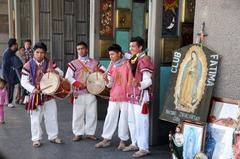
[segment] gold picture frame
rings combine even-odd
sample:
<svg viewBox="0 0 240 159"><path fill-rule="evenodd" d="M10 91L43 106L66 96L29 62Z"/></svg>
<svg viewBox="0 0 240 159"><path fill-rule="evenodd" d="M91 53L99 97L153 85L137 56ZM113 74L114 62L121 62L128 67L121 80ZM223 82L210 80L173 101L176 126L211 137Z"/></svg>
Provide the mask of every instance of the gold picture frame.
<svg viewBox="0 0 240 159"><path fill-rule="evenodd" d="M108 46L109 47L113 44L113 40L99 40L100 53L100 57L103 58L109 58L108 50Z"/></svg>
<svg viewBox="0 0 240 159"><path fill-rule="evenodd" d="M117 9L116 12L116 28L119 29L127 29L131 28L132 19L131 10L129 9Z"/></svg>
<svg viewBox="0 0 240 159"><path fill-rule="evenodd" d="M180 46L180 39L178 38L163 38L161 39L161 43L162 49L161 47L162 55L162 59L161 63L164 64L171 64L172 60L172 54L173 50L178 49Z"/></svg>

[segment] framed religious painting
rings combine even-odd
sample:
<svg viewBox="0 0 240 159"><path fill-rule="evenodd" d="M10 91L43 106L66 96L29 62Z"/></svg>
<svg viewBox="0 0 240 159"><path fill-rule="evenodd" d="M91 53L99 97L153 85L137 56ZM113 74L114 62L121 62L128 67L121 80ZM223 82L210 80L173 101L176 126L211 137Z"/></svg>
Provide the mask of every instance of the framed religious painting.
<svg viewBox="0 0 240 159"><path fill-rule="evenodd" d="M113 40L99 40L100 52L100 57L103 58L109 58L108 50L108 46L109 47L113 44Z"/></svg>
<svg viewBox="0 0 240 159"><path fill-rule="evenodd" d="M194 27L193 23L181 23L181 47L184 46L188 45L193 43L193 25Z"/></svg>
<svg viewBox="0 0 240 159"><path fill-rule="evenodd" d="M163 0L163 5L162 22L162 37L176 37L178 36L179 18L179 1L177 0Z"/></svg>
<svg viewBox="0 0 240 159"><path fill-rule="evenodd" d="M208 123L207 130L205 146L204 150L208 157L209 158L216 159L220 158L225 159L230 159L234 158L233 155L234 146L233 145L234 137L233 139L235 129L230 127L225 126L216 124L214 123L210 123L209 125Z"/></svg>
<svg viewBox="0 0 240 159"><path fill-rule="evenodd" d="M184 15L182 17L184 22L186 22L193 23L194 21L195 8L196 0L184 0L184 2L185 2L183 7L182 10L183 8L183 13Z"/></svg>
<svg viewBox="0 0 240 159"><path fill-rule="evenodd" d="M162 45L161 43L162 49L162 54L161 59L162 59L161 63L164 64L171 64L173 55L173 52L174 50L179 48L180 46L180 39L178 38L162 38L161 41Z"/></svg>
<svg viewBox="0 0 240 159"><path fill-rule="evenodd" d="M185 120L189 120L201 122L206 122L209 114L211 102L211 96L216 78L218 67L219 55L213 51L204 46L192 44L193 45L188 45L173 51L171 70L171 77L167 95L165 99L164 105L160 117L162 120L166 120L171 122L178 123ZM214 70L214 72L211 71Z"/></svg>
<svg viewBox="0 0 240 159"><path fill-rule="evenodd" d="M114 18L113 20L114 14L114 0L100 0L100 28L99 32L100 36L100 39L112 39L114 34Z"/></svg>
<svg viewBox="0 0 240 159"><path fill-rule="evenodd" d="M203 150L204 146L206 129L204 128L206 127L204 123L196 122L188 120L184 120L186 121L183 121L183 142L184 140L183 149L183 158L194 158L195 155Z"/></svg>
<svg viewBox="0 0 240 159"><path fill-rule="evenodd" d="M218 124L216 125L221 125L229 127L236 128L238 124L239 126L240 120L240 107L237 101L231 100L229 99L224 101L224 99L214 97L212 100L212 107L208 120L211 123Z"/></svg>
<svg viewBox="0 0 240 159"><path fill-rule="evenodd" d="M131 28L132 20L131 10L129 9L117 9L116 12L116 28L119 29L129 29Z"/></svg>

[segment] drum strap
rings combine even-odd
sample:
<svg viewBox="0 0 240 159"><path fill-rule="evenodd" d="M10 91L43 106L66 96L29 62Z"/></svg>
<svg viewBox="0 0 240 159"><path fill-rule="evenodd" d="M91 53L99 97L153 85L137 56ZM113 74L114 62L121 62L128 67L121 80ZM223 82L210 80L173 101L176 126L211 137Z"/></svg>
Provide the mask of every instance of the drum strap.
<svg viewBox="0 0 240 159"><path fill-rule="evenodd" d="M31 81L34 86L35 86L36 82L36 75L38 67L37 66L36 62L32 59L29 61L30 65L30 72L32 80L33 81ZM46 58L45 57L43 64L42 63L42 68L43 72L47 72L46 71L48 67L48 63L50 61Z"/></svg>
<svg viewBox="0 0 240 159"><path fill-rule="evenodd" d="M82 61L78 60L83 70L80 76L80 77L82 80L86 77L85 76L88 76L91 71L91 69L86 66ZM87 74L88 75L86 75L86 74Z"/></svg>
<svg viewBox="0 0 240 159"><path fill-rule="evenodd" d="M39 73L39 69L41 69L41 73L45 73L46 72L48 68L52 68L53 67L53 63L52 65L51 60L48 60L49 59L45 58L43 63L41 64L43 65L37 65L37 64L32 58L29 62L30 66L30 77L32 85L36 86L34 87L38 87L40 86L36 83L40 82ZM28 110L32 110L37 109L37 106L42 105L45 100L51 98L49 95L49 97L45 95L41 94L31 94L30 98L26 106L27 111ZM40 67L42 68L39 68Z"/></svg>
<svg viewBox="0 0 240 159"><path fill-rule="evenodd" d="M82 62L79 60L78 60L84 71L85 72L91 72L89 68L86 66L84 66L86 65L82 63L84 62Z"/></svg>

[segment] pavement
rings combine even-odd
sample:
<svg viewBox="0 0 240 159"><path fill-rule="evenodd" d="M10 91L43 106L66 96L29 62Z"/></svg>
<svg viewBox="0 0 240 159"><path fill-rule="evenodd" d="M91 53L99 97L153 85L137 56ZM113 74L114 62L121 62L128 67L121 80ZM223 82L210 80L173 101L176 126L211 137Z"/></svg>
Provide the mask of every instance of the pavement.
<svg viewBox="0 0 240 159"><path fill-rule="evenodd" d="M6 124L0 126L0 159L132 159L133 152L124 152L117 150L119 140L117 136L117 130L115 133L112 140L111 146L107 148L95 148L94 145L98 142L92 141L86 139L79 142L72 142L73 135L71 129L72 111L72 107L68 101L69 100L57 100L58 108L59 135L60 138L64 140L65 143L62 145L58 145L51 143L47 140L46 132L43 124L42 126L43 130L43 145L39 148L33 148L31 140L30 127L30 119L29 115L25 110L23 105L18 105L14 108L5 107L5 118ZM164 146L152 147L150 148L151 154L142 159L170 159L171 157L168 146L166 145ZM101 136L103 125L104 120L98 120L98 124L96 132L97 137L101 138Z"/></svg>

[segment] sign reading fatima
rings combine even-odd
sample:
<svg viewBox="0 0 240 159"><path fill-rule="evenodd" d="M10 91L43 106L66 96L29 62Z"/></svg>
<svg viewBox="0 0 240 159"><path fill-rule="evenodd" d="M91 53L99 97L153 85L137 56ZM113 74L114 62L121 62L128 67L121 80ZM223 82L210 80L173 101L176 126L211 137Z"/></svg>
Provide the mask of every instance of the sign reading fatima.
<svg viewBox="0 0 240 159"><path fill-rule="evenodd" d="M216 53L209 49L201 45L197 44L192 44L179 49L173 52L173 58L171 70L172 76L169 89L168 90L168 94L165 100L163 112L161 113L160 118L171 122L178 123L184 120L190 120L206 122L210 106L212 90L215 83L217 72L219 57Z"/></svg>

